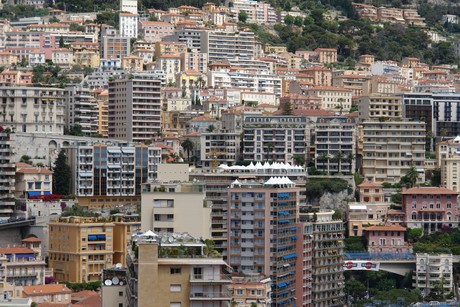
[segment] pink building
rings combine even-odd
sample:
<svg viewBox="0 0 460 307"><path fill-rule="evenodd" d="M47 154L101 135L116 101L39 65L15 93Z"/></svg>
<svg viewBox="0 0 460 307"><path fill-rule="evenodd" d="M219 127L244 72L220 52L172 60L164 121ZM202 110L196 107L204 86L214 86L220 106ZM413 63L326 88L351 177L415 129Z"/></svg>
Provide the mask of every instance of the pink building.
<svg viewBox="0 0 460 307"><path fill-rule="evenodd" d="M404 242L404 236L407 229L401 226L390 225L385 226L370 226L365 229L365 233L368 243L368 252L373 253L412 253L412 247Z"/></svg>
<svg viewBox="0 0 460 307"><path fill-rule="evenodd" d="M139 31L144 36L144 40L148 42L157 42L162 40L162 38L168 35L172 35L174 31L174 26L170 23L166 22L144 21L140 22L140 26Z"/></svg>
<svg viewBox="0 0 460 307"><path fill-rule="evenodd" d="M403 191L402 194L403 198L402 203L402 207L405 214L405 220L408 228L423 228L426 233L430 233L440 230L443 226L458 227L459 219L458 215L457 200L459 193L446 188L430 187L422 187L418 188L411 188Z"/></svg>
<svg viewBox="0 0 460 307"><path fill-rule="evenodd" d="M71 304L71 297L72 291L63 284L46 284L48 285L27 286L23 287L23 297L27 298L31 298L34 303L39 304L45 303L52 304L58 304L62 306L67 306Z"/></svg>

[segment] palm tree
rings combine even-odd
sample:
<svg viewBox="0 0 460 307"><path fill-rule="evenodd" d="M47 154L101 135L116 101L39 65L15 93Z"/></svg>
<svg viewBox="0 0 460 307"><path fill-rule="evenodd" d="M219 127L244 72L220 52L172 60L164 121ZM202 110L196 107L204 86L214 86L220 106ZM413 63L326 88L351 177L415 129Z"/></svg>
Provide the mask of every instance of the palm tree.
<svg viewBox="0 0 460 307"><path fill-rule="evenodd" d="M194 143L188 138L186 138L181 144L182 148L187 152L187 159L189 162L190 158L190 150L191 152L194 148Z"/></svg>
<svg viewBox="0 0 460 307"><path fill-rule="evenodd" d="M407 171L405 176L410 186L409 187L411 188L415 186L417 179L419 176L419 175L416 168L413 166Z"/></svg>
<svg viewBox="0 0 460 307"><path fill-rule="evenodd" d="M350 173L352 173L356 170L352 169L352 162L355 158L355 157L352 153L348 153L350 154L345 155L344 161L350 164Z"/></svg>
<svg viewBox="0 0 460 307"><path fill-rule="evenodd" d="M341 168L341 162L345 160L346 157L345 156L342 151L337 151L333 157L333 159L337 161L338 165L338 173L342 173Z"/></svg>
<svg viewBox="0 0 460 307"><path fill-rule="evenodd" d="M318 154L317 159L318 161L324 164L326 161L327 163L327 168L326 170L329 175L329 165L330 155L326 154L327 153L323 153L319 155ZM323 170L324 172L324 168L323 166Z"/></svg>

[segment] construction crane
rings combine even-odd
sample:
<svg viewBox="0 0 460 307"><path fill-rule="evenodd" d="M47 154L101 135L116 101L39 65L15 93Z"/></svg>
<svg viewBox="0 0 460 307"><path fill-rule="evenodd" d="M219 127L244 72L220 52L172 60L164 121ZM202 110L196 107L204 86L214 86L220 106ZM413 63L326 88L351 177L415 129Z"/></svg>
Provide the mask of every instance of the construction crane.
<svg viewBox="0 0 460 307"><path fill-rule="evenodd" d="M217 158L219 157L228 154L224 151L218 151L215 146L211 148L211 149L207 154L210 159L212 159L212 169L216 169L217 165Z"/></svg>

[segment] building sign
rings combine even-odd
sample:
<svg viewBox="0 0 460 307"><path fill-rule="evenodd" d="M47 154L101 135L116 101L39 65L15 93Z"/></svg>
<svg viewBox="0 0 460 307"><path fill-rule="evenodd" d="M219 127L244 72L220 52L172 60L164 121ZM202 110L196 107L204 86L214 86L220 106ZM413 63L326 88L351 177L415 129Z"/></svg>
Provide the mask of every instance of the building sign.
<svg viewBox="0 0 460 307"><path fill-rule="evenodd" d="M380 263L371 261L346 261L344 264L344 270L356 270L375 271L379 271L380 265Z"/></svg>

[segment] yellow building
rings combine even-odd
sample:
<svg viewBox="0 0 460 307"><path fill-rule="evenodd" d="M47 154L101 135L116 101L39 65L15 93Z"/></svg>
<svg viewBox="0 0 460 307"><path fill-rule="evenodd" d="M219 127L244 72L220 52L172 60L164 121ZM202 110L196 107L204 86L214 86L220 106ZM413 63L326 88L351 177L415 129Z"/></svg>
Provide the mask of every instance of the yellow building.
<svg viewBox="0 0 460 307"><path fill-rule="evenodd" d="M100 58L99 53L95 51L83 50L82 51L78 51L74 53L74 63L81 66L93 68L99 67L100 63Z"/></svg>
<svg viewBox="0 0 460 307"><path fill-rule="evenodd" d="M231 278L227 265L223 260L221 256L210 251L200 239L196 239L186 233L162 233L156 234L150 231L134 238L136 243L133 249L129 249L128 261L129 271L127 293L130 306L148 306L153 307L176 306L229 306L231 299L231 293L228 288Z"/></svg>
<svg viewBox="0 0 460 307"><path fill-rule="evenodd" d="M54 269L56 281L61 282L80 282L101 281L101 273L104 268L111 267L114 252L113 245L114 223L108 222L103 218L83 217L65 217L56 222L49 223L49 267Z"/></svg>
<svg viewBox="0 0 460 307"><path fill-rule="evenodd" d="M121 62L121 66L123 70L138 71L143 71L143 61L144 61L143 57L136 56L132 55L124 57L123 57Z"/></svg>

